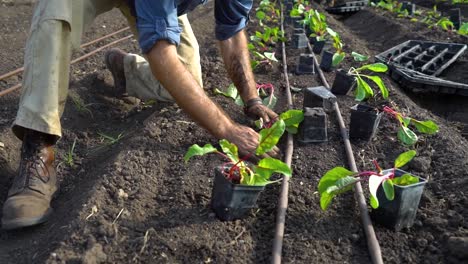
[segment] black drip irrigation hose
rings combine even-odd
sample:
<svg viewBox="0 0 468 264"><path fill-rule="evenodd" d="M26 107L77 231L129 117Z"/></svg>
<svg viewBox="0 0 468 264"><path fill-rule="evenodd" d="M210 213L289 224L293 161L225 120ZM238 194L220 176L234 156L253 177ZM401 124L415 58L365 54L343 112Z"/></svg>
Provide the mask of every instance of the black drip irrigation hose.
<svg viewBox="0 0 468 264"><path fill-rule="evenodd" d="M355 197L358 203L362 222L366 237L369 252L371 257L372 263L377 264L383 264L380 246L375 233L369 214L361 183L357 182L354 189ZM349 139L348 132L345 126L338 103L339 102L334 102L334 108L340 129L341 135L343 139L346 153L348 161L350 168L353 172L358 172L351 144ZM315 67L324 86L328 89L330 89L330 86L325 77L316 57L312 50L310 43L308 43L308 47L309 51L312 55L314 62Z"/></svg>
<svg viewBox="0 0 468 264"><path fill-rule="evenodd" d="M284 233L286 218L286 213L288 205L289 177L283 175L282 181L281 190L279 198L276 219L275 235L274 235L272 255L272 263L277 264L281 263L282 247L283 243ZM282 54L283 70L285 78L286 84L286 90L288 109L292 109L293 105L292 102L292 98L287 70L286 49L285 42L282 42ZM290 167L291 167L293 151L294 148L293 143L293 135L290 133L288 133L286 150L285 153L285 163ZM280 3L280 10L281 8L280 17L281 29L284 33L284 26L283 5L284 4Z"/></svg>

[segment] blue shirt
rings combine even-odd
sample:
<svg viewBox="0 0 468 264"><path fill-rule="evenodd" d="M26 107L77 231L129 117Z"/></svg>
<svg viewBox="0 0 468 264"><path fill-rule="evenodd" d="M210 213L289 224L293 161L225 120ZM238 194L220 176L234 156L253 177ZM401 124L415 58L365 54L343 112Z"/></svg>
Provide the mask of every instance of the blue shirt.
<svg viewBox="0 0 468 264"><path fill-rule="evenodd" d="M147 54L158 40L166 40L176 45L180 44L180 36L181 30L178 24L178 16L188 13L200 4L204 4L209 0L135 0L135 9L139 38L138 40L143 53ZM248 15L254 0L215 0L215 18L216 22L215 35L218 40L224 40L228 39L244 28L248 21Z"/></svg>

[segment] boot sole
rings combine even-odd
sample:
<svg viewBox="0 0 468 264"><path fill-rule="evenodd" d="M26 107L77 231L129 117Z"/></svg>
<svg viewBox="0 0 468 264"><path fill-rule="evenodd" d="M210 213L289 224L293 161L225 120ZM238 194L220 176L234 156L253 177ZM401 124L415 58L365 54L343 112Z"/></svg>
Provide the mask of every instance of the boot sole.
<svg viewBox="0 0 468 264"><path fill-rule="evenodd" d="M41 217L27 218L19 218L10 220L6 220L2 219L2 229L7 230L11 230L16 229L33 226L44 223L45 222L49 219L52 213L52 208L49 208L44 215L40 216Z"/></svg>

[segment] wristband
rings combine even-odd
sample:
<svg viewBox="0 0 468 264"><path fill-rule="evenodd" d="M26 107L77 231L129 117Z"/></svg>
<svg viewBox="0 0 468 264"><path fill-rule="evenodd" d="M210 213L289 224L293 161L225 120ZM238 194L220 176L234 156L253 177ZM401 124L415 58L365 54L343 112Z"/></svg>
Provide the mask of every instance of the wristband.
<svg viewBox="0 0 468 264"><path fill-rule="evenodd" d="M250 99L245 103L244 112L244 113L248 115L249 113L249 109L253 106L261 104L263 104L261 98L257 97L257 98Z"/></svg>

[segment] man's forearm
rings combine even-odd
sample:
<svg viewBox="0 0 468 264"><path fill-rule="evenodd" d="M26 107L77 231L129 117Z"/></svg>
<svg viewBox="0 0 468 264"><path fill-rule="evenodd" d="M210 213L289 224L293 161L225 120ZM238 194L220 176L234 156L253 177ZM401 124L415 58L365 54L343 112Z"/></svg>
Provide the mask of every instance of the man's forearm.
<svg viewBox="0 0 468 264"><path fill-rule="evenodd" d="M165 41L158 41L147 55L150 66L152 71L155 76L176 101L179 106L199 124L206 129L213 135L218 138L224 138L228 130L233 123L229 117L211 100L208 97L177 57L177 52L175 46Z"/></svg>
<svg viewBox="0 0 468 264"><path fill-rule="evenodd" d="M238 90L240 95L244 102L246 102L251 99L258 97L258 94L256 90L256 83L252 72L247 44L247 40L243 29L232 37L226 40L220 42L220 49L226 68L231 79Z"/></svg>

